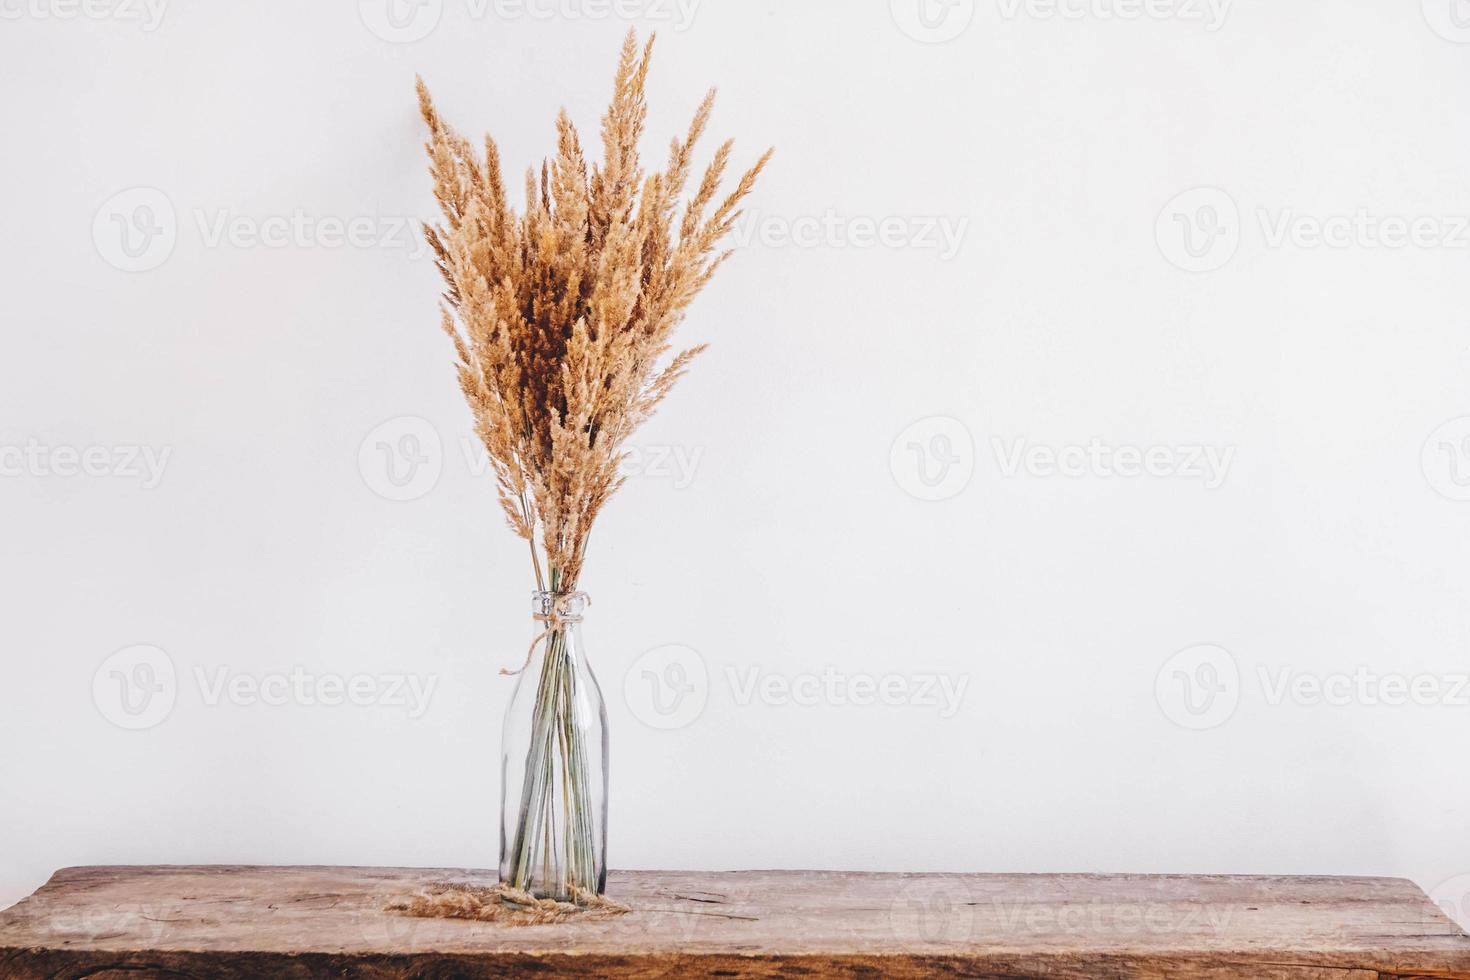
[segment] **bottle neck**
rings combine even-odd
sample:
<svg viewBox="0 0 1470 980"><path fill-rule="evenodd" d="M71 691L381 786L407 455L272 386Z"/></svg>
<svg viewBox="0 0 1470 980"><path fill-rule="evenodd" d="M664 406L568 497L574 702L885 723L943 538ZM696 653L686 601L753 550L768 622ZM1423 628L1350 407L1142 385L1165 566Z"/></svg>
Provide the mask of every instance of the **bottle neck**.
<svg viewBox="0 0 1470 980"><path fill-rule="evenodd" d="M532 617L545 628L558 629L580 623L590 601L587 594L579 591L565 592L537 591L532 593Z"/></svg>

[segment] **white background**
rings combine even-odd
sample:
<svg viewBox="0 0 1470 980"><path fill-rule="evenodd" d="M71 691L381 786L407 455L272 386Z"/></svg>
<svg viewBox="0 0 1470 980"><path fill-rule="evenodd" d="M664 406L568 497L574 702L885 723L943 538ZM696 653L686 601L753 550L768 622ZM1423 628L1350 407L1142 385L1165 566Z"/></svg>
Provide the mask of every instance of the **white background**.
<svg viewBox="0 0 1470 980"><path fill-rule="evenodd" d="M638 440L646 463L600 520L584 584L594 599L585 630L612 720L611 864L616 867L1404 874L1458 903L1470 864L1469 706L1455 679L1470 671L1470 452L1470 393L1470 317L1465 302L1470 206L1470 29L1455 28L1449 0L1238 0L1220 12L1196 3L1018 5L1009 0L932 0L926 29L911 1L700 3L687 23L673 3L631 3L634 17L432 0L395 36L381 5L172 2L155 25L141 6L0 0L3 355L0 364L0 581L0 906L23 897L64 864L199 862L494 866L499 718L531 629L525 549L502 527L490 480L466 461L467 418L436 321L436 274L402 221L433 215L411 83L422 72L453 123L498 137L512 179L551 148L554 111L565 104L592 144L624 30L659 27L646 156L657 167L709 83L722 91L711 134L737 136L737 161L779 148L742 227L749 242L695 306L682 336L714 346ZM427 708L210 700L197 678L290 674L415 677L435 683ZM1184 467L1128 476L1090 461L1071 476L1008 461L1016 445L1060 452L1096 439L1106 450L1208 447L1231 458L1218 487ZM1438 703L1394 705L1356 689L1340 704L1272 692L1281 677L1327 678L1429 676ZM116 724L141 643L177 689L140 731ZM824 689L803 705L779 692L827 669L915 696L864 705ZM426 476L397 501L381 453L428 429ZM92 476L17 458L25 448L104 447L111 470ZM121 463L131 446L170 455L156 487ZM1388 248L1373 229L1427 216L1424 241ZM1309 226L1364 213L1337 246L1312 243ZM917 693L936 676L966 687L954 712ZM127 260L116 220L165 231ZM295 215L304 227L267 246L247 235ZM368 221L369 241L337 244L330 222ZM936 222L964 233L952 255L923 231ZM698 463L683 475L652 462L661 453ZM248 234L213 236L221 217Z"/></svg>

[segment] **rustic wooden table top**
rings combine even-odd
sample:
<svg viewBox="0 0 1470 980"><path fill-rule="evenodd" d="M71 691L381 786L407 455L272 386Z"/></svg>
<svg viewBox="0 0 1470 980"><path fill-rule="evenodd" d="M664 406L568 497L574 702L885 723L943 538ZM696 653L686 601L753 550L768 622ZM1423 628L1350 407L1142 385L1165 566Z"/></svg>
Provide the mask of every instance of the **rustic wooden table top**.
<svg viewBox="0 0 1470 980"><path fill-rule="evenodd" d="M434 882L494 883L494 873L438 869L210 867L81 867L60 871L36 894L0 915L0 977L109 980L282 977L435 978L509 976L773 976L1174 977L1324 978L1370 980L1405 977L1470 978L1470 940L1409 881L1384 878L870 874L826 872L613 872L608 893L634 910L623 916L520 927L461 920L410 918L384 908Z"/></svg>

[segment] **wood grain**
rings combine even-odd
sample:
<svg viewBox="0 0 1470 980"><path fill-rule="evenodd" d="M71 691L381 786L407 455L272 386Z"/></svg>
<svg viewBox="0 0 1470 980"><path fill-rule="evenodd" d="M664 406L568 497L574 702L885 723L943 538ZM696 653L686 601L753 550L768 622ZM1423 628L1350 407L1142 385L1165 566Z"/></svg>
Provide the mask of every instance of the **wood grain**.
<svg viewBox="0 0 1470 980"><path fill-rule="evenodd" d="M410 918L384 911L384 906L432 882L494 883L494 873L446 869L199 867L94 867L62 870L34 895L0 915L0 977L22 980L126 980L277 977L443 980L499 976L952 977L1257 978L1364 980L1417 977L1470 979L1470 940L1409 881L1383 878L868 874L824 872L613 872L608 892L635 910L619 918L522 927L452 920Z"/></svg>

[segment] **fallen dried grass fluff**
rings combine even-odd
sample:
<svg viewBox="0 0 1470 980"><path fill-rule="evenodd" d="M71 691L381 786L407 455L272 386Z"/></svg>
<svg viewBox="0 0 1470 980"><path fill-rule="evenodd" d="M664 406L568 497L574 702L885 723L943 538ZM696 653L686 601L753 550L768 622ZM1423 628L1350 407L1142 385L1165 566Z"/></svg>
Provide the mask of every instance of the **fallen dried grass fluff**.
<svg viewBox="0 0 1470 980"><path fill-rule="evenodd" d="M529 542L538 587L562 593L576 590L593 520L622 481L618 471L625 441L653 412L703 347L673 353L670 338L692 300L730 253L718 248L741 215L739 208L771 154L768 150L723 199L716 200L731 154L732 142L721 144L691 195L686 193L694 146L706 128L714 102L713 88L703 99L684 138L673 139L665 170L645 175L637 152L647 113L644 92L653 38L640 50L632 30L623 43L611 103L601 122L602 163L589 166L578 135L564 109L558 116L556 157L526 174L524 214L509 204L497 146L487 135L481 152L442 119L421 78L418 83L420 109L429 131L430 172L443 223L423 226L445 284L440 319L456 350L458 380L495 473L501 506L513 531Z"/></svg>
<svg viewBox="0 0 1470 980"><path fill-rule="evenodd" d="M387 911L424 918L450 918L491 922L514 926L558 923L579 916L602 918L624 914L630 909L605 897L586 892L578 892L575 903L543 899L502 884L489 887L438 882L406 900L393 902L386 906Z"/></svg>

